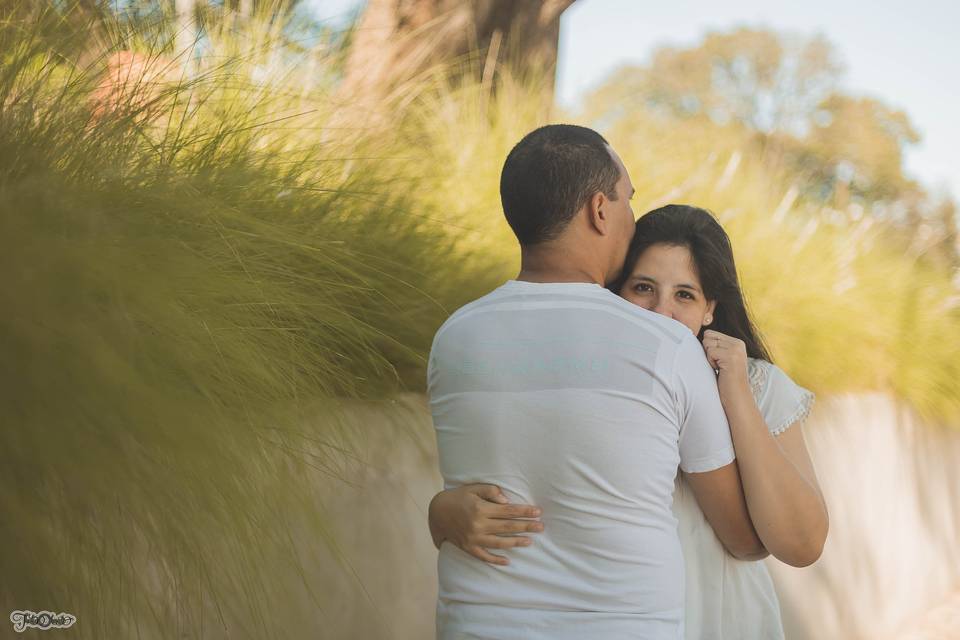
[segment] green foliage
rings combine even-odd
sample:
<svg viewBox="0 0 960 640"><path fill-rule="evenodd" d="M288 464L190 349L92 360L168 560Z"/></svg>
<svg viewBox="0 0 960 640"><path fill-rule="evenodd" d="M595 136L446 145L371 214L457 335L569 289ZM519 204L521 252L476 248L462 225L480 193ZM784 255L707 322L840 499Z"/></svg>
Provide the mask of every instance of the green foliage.
<svg viewBox="0 0 960 640"><path fill-rule="evenodd" d="M483 293L486 282L451 259L448 234L420 220L436 216L415 201L417 179L398 170L400 152L377 137L324 129L332 114L322 81L306 81L311 66L290 53L260 46L251 52L210 33L205 58L186 63L146 49L150 40L119 39L113 48L139 47L118 59L109 48L81 68L23 21L0 24L4 43L0 100L0 263L2 269L0 343L9 364L1 375L0 446L8 457L0 474L4 553L0 562L0 599L8 608L55 608L80 615L75 632L84 637L171 636L177 628L196 633L204 616L215 627L239 618L246 628L231 628L230 637L285 637L283 623L271 619L269 570L279 560L295 565L287 540L290 514L317 514L312 487L334 470L347 441L336 406L338 398L382 398L409 387L422 388L425 355L436 326L453 308ZM46 14L36 24L69 40L78 26L59 15ZM247 41L268 42L270 33L252 25ZM123 34L124 25L109 25L102 33Z"/></svg>

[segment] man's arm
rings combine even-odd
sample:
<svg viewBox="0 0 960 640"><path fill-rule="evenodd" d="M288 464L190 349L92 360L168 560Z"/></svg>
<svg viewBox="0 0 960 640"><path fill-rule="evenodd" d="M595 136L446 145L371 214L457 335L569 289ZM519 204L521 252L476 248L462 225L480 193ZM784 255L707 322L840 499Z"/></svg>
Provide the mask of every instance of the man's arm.
<svg viewBox="0 0 960 640"><path fill-rule="evenodd" d="M748 512L737 464L735 460L729 464L712 471L684 474L703 513L727 552L741 560L760 560L769 555L757 534Z"/></svg>

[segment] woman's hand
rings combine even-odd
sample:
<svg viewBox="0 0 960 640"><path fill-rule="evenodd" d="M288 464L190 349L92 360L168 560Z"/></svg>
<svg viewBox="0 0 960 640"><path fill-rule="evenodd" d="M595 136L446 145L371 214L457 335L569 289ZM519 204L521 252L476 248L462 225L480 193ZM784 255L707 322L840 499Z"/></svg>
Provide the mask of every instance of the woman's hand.
<svg viewBox="0 0 960 640"><path fill-rule="evenodd" d="M749 394L748 362L745 343L741 340L713 330L705 330L702 341L710 365L719 372L718 377L718 383L722 399L727 393L737 393L745 391Z"/></svg>
<svg viewBox="0 0 960 640"><path fill-rule="evenodd" d="M529 519L539 517L542 511L534 505L518 505L510 504L497 485L473 484L439 492L431 501L428 512L430 529L435 545L439 548L443 541L451 542L464 551L491 564L504 565L510 564L508 558L490 553L486 548L505 549L531 545L531 537L511 534L543 532L543 522Z"/></svg>

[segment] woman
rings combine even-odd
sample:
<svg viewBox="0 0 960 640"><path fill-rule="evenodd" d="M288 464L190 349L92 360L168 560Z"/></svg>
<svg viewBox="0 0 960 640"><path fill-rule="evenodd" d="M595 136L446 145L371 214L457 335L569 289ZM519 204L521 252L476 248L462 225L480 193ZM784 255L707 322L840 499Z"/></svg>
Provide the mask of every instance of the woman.
<svg viewBox="0 0 960 640"><path fill-rule="evenodd" d="M721 401L729 423L748 509L757 534L769 553L792 566L808 566L820 556L828 529L828 514L802 434L802 423L812 405L813 394L797 385L775 365L748 315L738 280L729 238L710 212L690 206L670 205L641 216L621 276L607 287L628 301L681 322L702 340L706 356L716 371ZM686 580L685 631L688 638L704 639L783 638L779 607L771 578L760 558L738 559L728 554L706 520L681 472L676 483L673 505L685 558ZM446 540L483 561L504 565L509 560L486 550L533 545L533 538L517 534L544 531L535 505L511 505L495 485L470 485L441 492L432 500L429 512L430 529L437 548Z"/></svg>

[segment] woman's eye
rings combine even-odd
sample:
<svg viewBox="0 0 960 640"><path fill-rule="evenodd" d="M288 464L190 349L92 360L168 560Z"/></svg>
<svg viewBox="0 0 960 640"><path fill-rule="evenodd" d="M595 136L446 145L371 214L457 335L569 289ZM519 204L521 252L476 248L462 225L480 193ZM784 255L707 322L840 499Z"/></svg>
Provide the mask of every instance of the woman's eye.
<svg viewBox="0 0 960 640"><path fill-rule="evenodd" d="M639 283L635 288L636 291L641 292L648 292L652 291L652 287L648 284L643 283Z"/></svg>
<svg viewBox="0 0 960 640"><path fill-rule="evenodd" d="M695 296L691 293L687 291L681 291L677 293L679 297L689 300L695 300Z"/></svg>

